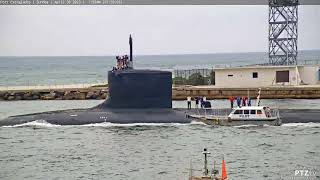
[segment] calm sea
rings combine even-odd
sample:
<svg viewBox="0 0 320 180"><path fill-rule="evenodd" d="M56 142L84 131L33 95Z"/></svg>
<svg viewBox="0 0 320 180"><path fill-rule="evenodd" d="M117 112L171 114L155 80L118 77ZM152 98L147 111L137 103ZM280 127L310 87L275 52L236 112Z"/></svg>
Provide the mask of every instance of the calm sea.
<svg viewBox="0 0 320 180"><path fill-rule="evenodd" d="M40 85L71 84L80 84L85 83L87 84L103 82L107 82L107 71L111 69L115 64L115 60L114 56L92 56L88 57L0 57L0 86L17 86ZM144 68L153 69L172 70L177 69L210 68L221 65L243 65L264 63L268 61L268 57L266 53L230 53L226 54L205 54L183 55L158 55L138 56L134 57L134 62L135 68L142 69ZM310 51L301 51L299 54L300 63L306 60L320 60L320 50L312 50Z"/></svg>

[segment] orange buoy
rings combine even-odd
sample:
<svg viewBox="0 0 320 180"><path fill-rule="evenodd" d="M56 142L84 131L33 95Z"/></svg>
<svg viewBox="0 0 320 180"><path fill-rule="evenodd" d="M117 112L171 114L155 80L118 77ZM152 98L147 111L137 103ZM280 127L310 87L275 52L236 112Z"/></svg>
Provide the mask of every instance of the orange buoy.
<svg viewBox="0 0 320 180"><path fill-rule="evenodd" d="M226 180L227 178L227 174L226 167L224 159L222 161L222 169L221 180Z"/></svg>

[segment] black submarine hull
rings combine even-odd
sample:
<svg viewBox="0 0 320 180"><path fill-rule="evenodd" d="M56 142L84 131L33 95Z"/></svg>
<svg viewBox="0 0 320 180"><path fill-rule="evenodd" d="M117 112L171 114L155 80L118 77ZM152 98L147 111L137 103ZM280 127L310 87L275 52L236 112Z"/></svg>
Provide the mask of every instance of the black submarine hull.
<svg viewBox="0 0 320 180"><path fill-rule="evenodd" d="M187 118L185 112L181 111L172 110L172 73L168 71L144 70L125 69L123 70L108 71L109 96L107 100L94 108L82 110L73 110L59 111L40 113L17 116L13 116L0 121L0 126L15 125L37 120L44 120L49 123L63 125L77 125L97 123L107 122L114 123L180 123L188 123L192 120Z"/></svg>
<svg viewBox="0 0 320 180"><path fill-rule="evenodd" d="M74 110L56 111L16 116L12 116L6 119L0 121L0 126L11 126L25 123L38 120L45 121L51 124L62 125L79 125L101 123L107 122L120 124L141 123L191 123L192 119L187 118L185 112L181 111L177 111L172 109L107 109L102 110L100 109L93 109L91 110Z"/></svg>
<svg viewBox="0 0 320 180"><path fill-rule="evenodd" d="M183 108L177 109L166 109L162 108L154 109L102 109L97 108L93 109L82 109L74 110L56 111L23 115L13 116L3 120L0 120L0 126L11 126L39 120L47 122L51 124L62 125L80 125L100 123L108 122L113 123L119 124L142 123L189 123L195 119L189 117L186 115L197 113L198 110L195 109L189 110ZM280 116L283 123L320 123L320 109L280 109ZM227 109L219 109L223 111Z"/></svg>

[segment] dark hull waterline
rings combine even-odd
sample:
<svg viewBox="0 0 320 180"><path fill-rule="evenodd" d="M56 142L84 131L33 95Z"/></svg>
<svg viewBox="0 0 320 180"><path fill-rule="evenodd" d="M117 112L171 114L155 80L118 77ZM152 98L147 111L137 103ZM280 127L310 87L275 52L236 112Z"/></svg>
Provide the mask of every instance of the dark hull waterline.
<svg viewBox="0 0 320 180"><path fill-rule="evenodd" d="M182 109L130 109L104 109L95 108L91 109L56 111L23 115L16 116L12 116L6 119L0 120L0 126L9 126L21 124L38 120L43 120L51 124L64 125L80 125L106 122L123 124L138 123L189 123L195 119L186 117L187 114L197 113L197 110L193 109L192 110ZM320 123L320 109L313 109L315 110L307 109L280 109L280 114L282 123L310 123L308 122ZM225 108L220 110L226 110Z"/></svg>
<svg viewBox="0 0 320 180"><path fill-rule="evenodd" d="M80 125L106 122L123 124L138 123L190 123L191 119L187 118L185 113L182 111L178 111L170 109L89 109L87 110L75 110L57 111L24 115L14 116L8 118L0 121L0 126L10 126L29 122L39 120L43 120L51 124L66 125Z"/></svg>

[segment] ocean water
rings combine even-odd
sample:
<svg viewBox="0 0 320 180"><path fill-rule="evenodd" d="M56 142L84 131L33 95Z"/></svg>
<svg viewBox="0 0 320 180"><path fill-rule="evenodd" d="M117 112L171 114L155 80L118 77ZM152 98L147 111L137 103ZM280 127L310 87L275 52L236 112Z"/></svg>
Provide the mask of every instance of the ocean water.
<svg viewBox="0 0 320 180"><path fill-rule="evenodd" d="M189 175L190 161L192 161L193 174L201 175L201 169L203 165L203 158L202 151L205 146L212 153L209 157L209 168L213 168L214 161L217 169L221 170L221 159L225 157L229 179L233 180L246 179L264 180L295 179L295 169L307 169L316 172L316 176L309 177L309 179L320 179L320 165L320 123L304 123L285 124L279 127L267 126L259 127L250 125L235 127L213 127L199 123L181 124L116 124L106 123L77 126L67 126L53 125L42 121L38 121L15 126L0 127L0 179L118 179L135 179L139 180L146 179L186 180ZM79 100L63 101L22 101L0 102L0 119L12 115L55 110L92 107L102 102L98 100ZM288 107L301 108L320 108L320 100L263 100L263 104L268 104L284 108ZM229 102L225 100L213 100L213 107L227 107ZM186 107L186 101L173 101L173 107ZM299 179L307 179L303 177Z"/></svg>
<svg viewBox="0 0 320 180"><path fill-rule="evenodd" d="M142 180L147 179L182 180L188 178L191 160L194 174L200 175L203 161L202 151L205 146L212 153L209 157L209 164L210 170L214 163L219 170L223 156L226 162L229 180L253 179L257 180L300 179L307 179L306 177L297 177L294 171L304 169L313 171L316 175L307 178L312 179L320 179L320 123L302 123L286 124L279 127L267 126L212 127L200 123L180 124L114 124L106 123L77 126L65 126L53 125L42 121L38 121L15 126L0 127L0 179L90 179ZM113 65L114 61L113 57L0 57L0 86L13 86L63 84L94 83L105 81L107 72ZM136 56L135 67L142 68L163 69L167 70L197 68L209 68L215 65L224 64L240 65L261 63L266 62L267 56L263 53L243 53L239 54L180 55L154 56ZM0 120L9 116L29 113L68 109L92 107L102 102L101 100L65 101L0 101ZM303 108L320 109L320 100L263 100L261 103L280 108ZM315 60L320 56L320 51L308 51L300 54L304 59ZM227 100L213 100L211 105L218 108L230 107ZM173 107L186 107L186 101L173 101Z"/></svg>
<svg viewBox="0 0 320 180"><path fill-rule="evenodd" d="M87 57L0 57L0 86L16 86L49 85L74 84L91 84L105 82L107 81L107 71L111 69L115 64L115 56L105 56L97 57L93 56ZM231 65L235 66L242 65L265 63L268 61L268 57L266 53L229 53L225 54L208 54L174 55L159 55L137 56L134 57L134 62L135 68L142 69L146 68L151 69L173 70L176 69L210 68L214 66ZM299 62L302 63L306 60L320 60L320 50L312 50L308 51L301 51L299 54Z"/></svg>

